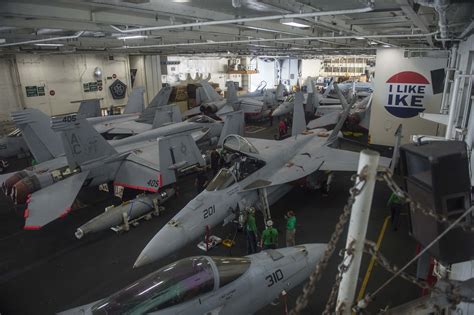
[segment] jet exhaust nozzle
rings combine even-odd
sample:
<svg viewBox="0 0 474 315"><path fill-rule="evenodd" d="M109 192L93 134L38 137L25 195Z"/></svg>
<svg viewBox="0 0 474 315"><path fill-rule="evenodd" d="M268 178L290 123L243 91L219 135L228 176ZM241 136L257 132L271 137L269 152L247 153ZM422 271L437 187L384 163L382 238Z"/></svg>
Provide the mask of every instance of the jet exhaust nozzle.
<svg viewBox="0 0 474 315"><path fill-rule="evenodd" d="M16 204L25 204L29 195L33 193L54 183L52 176L48 173L44 174L35 175L26 177L17 182L13 187L11 195L13 200Z"/></svg>

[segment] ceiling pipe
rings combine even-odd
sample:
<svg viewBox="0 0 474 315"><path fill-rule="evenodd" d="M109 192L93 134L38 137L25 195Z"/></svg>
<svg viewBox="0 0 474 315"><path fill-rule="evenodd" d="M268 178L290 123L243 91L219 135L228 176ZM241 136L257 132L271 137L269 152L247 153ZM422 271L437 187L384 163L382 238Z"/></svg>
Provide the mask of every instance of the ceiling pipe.
<svg viewBox="0 0 474 315"><path fill-rule="evenodd" d="M112 48L113 49L124 49L147 48L174 47L183 46L213 45L228 44L250 43L255 42L267 42L290 41L313 40L327 40L350 39L354 39L362 36L367 39L380 38L407 38L420 37L433 36L439 32L430 32L432 33L412 34L397 34L375 35L361 35L339 36L335 37L333 36L311 37L280 38L264 39L254 39L240 40L224 41L202 42L179 43L169 44L146 45L138 46L127 46Z"/></svg>
<svg viewBox="0 0 474 315"><path fill-rule="evenodd" d="M279 15L264 16L260 17L241 18L225 20L219 20L190 23L161 26L144 27L140 28L123 30L111 24L110 27L119 32L124 33L129 33L149 31L164 30L193 27L216 25L250 22L259 22L263 21L284 19L293 18L308 18L333 15L340 15L370 12L374 10L374 4L371 0L366 7L355 9L329 11L325 11L305 13L299 13Z"/></svg>
<svg viewBox="0 0 474 315"><path fill-rule="evenodd" d="M39 43L62 40L75 39L80 37L84 32L85 31L79 31L81 32L76 32L74 35L57 37L53 37L49 38L32 40L12 43L0 44L0 47L6 47L19 45L23 45Z"/></svg>
<svg viewBox="0 0 474 315"><path fill-rule="evenodd" d="M460 35L459 38L463 38L465 37L473 30L474 26L474 20L473 20Z"/></svg>
<svg viewBox="0 0 474 315"><path fill-rule="evenodd" d="M447 20L446 11L451 1L447 0L417 0L414 2L416 2L421 5L429 7L434 8L438 14L438 25L440 33L440 38L442 39L446 39L447 37L448 25Z"/></svg>

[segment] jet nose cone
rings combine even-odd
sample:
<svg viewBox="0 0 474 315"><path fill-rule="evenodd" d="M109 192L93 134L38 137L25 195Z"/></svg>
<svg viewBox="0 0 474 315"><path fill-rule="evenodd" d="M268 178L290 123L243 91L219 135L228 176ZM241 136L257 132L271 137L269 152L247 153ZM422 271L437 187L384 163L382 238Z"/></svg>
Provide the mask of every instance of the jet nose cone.
<svg viewBox="0 0 474 315"><path fill-rule="evenodd" d="M272 113L272 117L276 117L282 115L282 111L281 107L277 107Z"/></svg>
<svg viewBox="0 0 474 315"><path fill-rule="evenodd" d="M187 235L185 231L179 227L171 226L167 224L155 235L145 247L137 259L134 265L134 268L137 268L166 257L187 244Z"/></svg>
<svg viewBox="0 0 474 315"><path fill-rule="evenodd" d="M135 262L133 266L133 268L137 268L146 265L152 261L147 255L142 252L139 256Z"/></svg>

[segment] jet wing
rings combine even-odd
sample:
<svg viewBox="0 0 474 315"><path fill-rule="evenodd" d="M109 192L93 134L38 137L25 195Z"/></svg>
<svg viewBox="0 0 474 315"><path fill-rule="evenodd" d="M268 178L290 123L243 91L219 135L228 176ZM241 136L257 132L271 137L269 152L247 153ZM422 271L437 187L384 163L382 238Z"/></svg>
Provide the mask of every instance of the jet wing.
<svg viewBox="0 0 474 315"><path fill-rule="evenodd" d="M307 128L310 129L323 128L323 127L337 124L338 121L340 117L341 111L334 111L334 112L327 114L316 119L312 120L308 123Z"/></svg>
<svg viewBox="0 0 474 315"><path fill-rule="evenodd" d="M159 153L157 144L153 141L148 145L136 150L125 158L118 170L113 184L116 185L134 189L147 191L156 192L163 186L159 165Z"/></svg>
<svg viewBox="0 0 474 315"><path fill-rule="evenodd" d="M232 106L228 104L225 105L216 112L216 115L220 117L221 116L227 113L234 111L234 110L233 106Z"/></svg>
<svg viewBox="0 0 474 315"><path fill-rule="evenodd" d="M124 122L119 124L113 125L107 130L105 132L110 135L122 135L126 134L129 135L133 135L141 133L152 129L152 126L149 124L136 122L134 121L130 121L128 122Z"/></svg>
<svg viewBox="0 0 474 315"><path fill-rule="evenodd" d="M258 113L262 112L264 106L262 102L256 99L244 98L243 97L240 101L240 110L241 110L245 113L250 113L250 114L254 113Z"/></svg>
<svg viewBox="0 0 474 315"><path fill-rule="evenodd" d="M197 115L201 113L200 106L196 106L196 107L190 109L184 112L183 115L184 116L186 117L191 116Z"/></svg>
<svg viewBox="0 0 474 315"><path fill-rule="evenodd" d="M325 151L324 156L325 156L324 163L319 170L344 171L357 171L360 154L359 152L355 152L325 147ZM389 167L391 160L392 159L384 157L379 157L379 166Z"/></svg>
<svg viewBox="0 0 474 315"><path fill-rule="evenodd" d="M89 171L85 171L74 175L38 191L34 192L29 198L27 202L27 207L24 212L25 222L24 229L30 230L39 229L43 226L56 219L67 214L71 209L71 207L76 197L88 176Z"/></svg>
<svg viewBox="0 0 474 315"><path fill-rule="evenodd" d="M440 124L447 125L448 123L448 115L442 114L424 113L420 113L419 116L424 119Z"/></svg>
<svg viewBox="0 0 474 315"><path fill-rule="evenodd" d="M204 128L197 131L191 133L191 135L194 141L197 142L204 138L209 133L210 129L208 128Z"/></svg>
<svg viewBox="0 0 474 315"><path fill-rule="evenodd" d="M334 171L356 171L358 167L359 153L355 152L336 149L325 146L305 146L307 150L303 149L282 167L267 176L263 174L260 178L253 182L242 188L242 191L250 190L288 183L299 179L309 175L318 170L323 171L327 170ZM387 166L391 163L389 158L380 157L379 165Z"/></svg>

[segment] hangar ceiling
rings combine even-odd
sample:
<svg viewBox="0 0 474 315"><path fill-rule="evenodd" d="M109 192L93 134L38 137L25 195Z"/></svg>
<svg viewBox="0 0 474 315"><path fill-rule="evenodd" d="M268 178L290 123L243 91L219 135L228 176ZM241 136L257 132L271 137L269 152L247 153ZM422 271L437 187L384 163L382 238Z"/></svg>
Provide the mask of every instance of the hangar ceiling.
<svg viewBox="0 0 474 315"><path fill-rule="evenodd" d="M472 28L473 1L421 0L377 0L373 1L347 0L186 0L46 0L32 1L16 0L0 2L0 48L3 53L34 52L57 53L68 53L92 51L138 53L179 54L211 54L270 55L311 56L325 54L373 54L378 47L401 47L413 49L434 49L443 47L447 39L455 38Z"/></svg>

